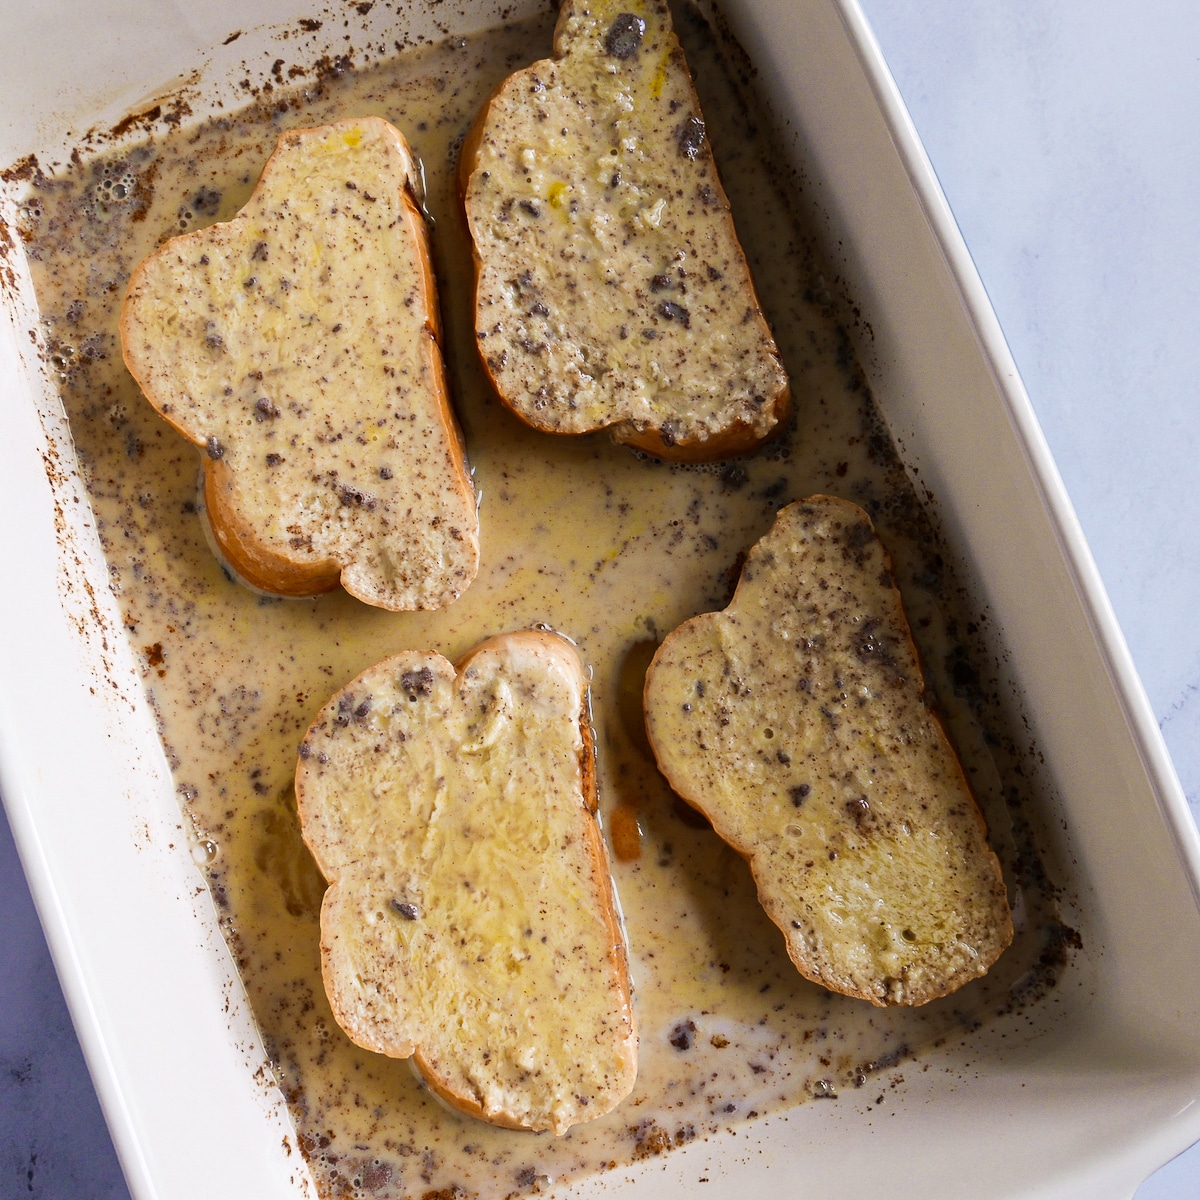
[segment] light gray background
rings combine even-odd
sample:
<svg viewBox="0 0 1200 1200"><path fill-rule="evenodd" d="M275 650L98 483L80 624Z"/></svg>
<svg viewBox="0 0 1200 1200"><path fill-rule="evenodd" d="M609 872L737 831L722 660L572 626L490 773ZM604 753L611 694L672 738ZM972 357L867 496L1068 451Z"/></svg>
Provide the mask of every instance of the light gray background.
<svg viewBox="0 0 1200 1200"><path fill-rule="evenodd" d="M1078 512L1194 811L1200 807L1200 368L1200 3L1183 0L862 0L982 275ZM6 827L0 820L0 1198L126 1200L125 1190ZM1147 1180L1137 1200L1200 1200L1200 1146Z"/></svg>

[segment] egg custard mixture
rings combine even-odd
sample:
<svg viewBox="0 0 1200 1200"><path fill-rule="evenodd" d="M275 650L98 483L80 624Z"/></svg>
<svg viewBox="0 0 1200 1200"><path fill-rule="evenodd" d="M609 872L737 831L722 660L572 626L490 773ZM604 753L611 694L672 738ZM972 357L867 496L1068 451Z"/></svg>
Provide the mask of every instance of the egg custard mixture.
<svg viewBox="0 0 1200 1200"><path fill-rule="evenodd" d="M36 176L21 209L21 229L37 284L45 333L126 626L137 651L200 862L309 1165L322 1196L507 1196L630 1162L816 1097L867 1115L888 1106L896 1065L1039 999L1056 980L1077 937L1063 926L1031 835L1039 810L977 636L983 618L955 582L952 564L897 457L838 317L815 234L796 211L805 196L776 151L744 61L693 8L675 13L742 242L792 384L796 410L785 432L750 457L704 467L664 464L612 443L607 436L551 437L523 427L489 389L472 340L470 253L453 186L458 147L482 102L508 73L550 54L553 14L476 37L417 48L361 70L338 64L290 90L282 82L242 111L170 130L108 157L77 158L57 176ZM318 914L325 885L300 837L292 782L299 742L326 698L368 666L404 649L432 649L456 660L485 637L545 625L573 639L590 671L601 815L627 928L641 1052L636 1090L612 1112L557 1136L503 1130L446 1110L402 1062L357 1049L334 1023L320 979ZM366 606L339 590L308 601L262 597L235 581L209 550L198 506L200 455L152 411L123 367L116 323L132 268L168 236L232 217L248 197L281 131L367 114L385 117L403 131L424 168L451 386L481 500L481 572L461 599L440 611L395 614ZM644 672L658 640L690 616L726 605L744 556L785 503L816 492L845 497L868 509L891 556L935 702L958 748L1006 874L1017 937L987 976L919 1009L878 1009L806 982L788 961L782 936L760 909L747 865L665 786L648 751L640 709Z"/></svg>

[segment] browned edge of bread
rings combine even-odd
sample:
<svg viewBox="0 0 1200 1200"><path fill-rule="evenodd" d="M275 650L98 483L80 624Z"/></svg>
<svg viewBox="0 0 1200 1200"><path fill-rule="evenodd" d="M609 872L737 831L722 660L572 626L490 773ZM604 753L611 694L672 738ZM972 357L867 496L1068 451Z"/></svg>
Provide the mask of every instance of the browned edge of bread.
<svg viewBox="0 0 1200 1200"><path fill-rule="evenodd" d="M227 499L230 490L229 470L221 461L206 458L203 465L203 495L204 511L218 552L225 565L251 587L275 595L299 598L328 593L340 585L342 566L331 558L319 563L300 562L275 553L259 539L254 528Z"/></svg>

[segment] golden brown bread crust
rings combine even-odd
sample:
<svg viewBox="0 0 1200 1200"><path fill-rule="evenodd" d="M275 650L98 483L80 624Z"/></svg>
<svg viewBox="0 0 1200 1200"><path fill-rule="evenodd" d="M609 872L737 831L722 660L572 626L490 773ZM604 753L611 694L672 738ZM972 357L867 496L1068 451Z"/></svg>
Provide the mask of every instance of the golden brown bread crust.
<svg viewBox="0 0 1200 1200"><path fill-rule="evenodd" d="M507 111L528 103L528 93L537 92L539 105L546 93L542 75L574 51L572 21L630 16L617 4L604 2L587 6L567 0L560 10L554 37L554 59L540 61L506 79L481 107L463 142L457 176L460 203L470 232L475 270L474 306L477 316L477 342L484 370L501 400L521 421L543 432L570 436L605 428L615 440L665 460L697 462L718 460L750 452L780 430L792 407L790 386L762 314L737 238L727 199L703 129L698 98L663 3L636 6L665 46L660 71L669 71L678 96L672 96L670 109L695 114L701 141L685 156L696 163L706 211L721 228L720 240L730 249L737 294L721 296L721 320L750 322L761 341L755 351L769 361L758 370L758 380L768 380L761 395L755 392L751 402L730 403L725 414L698 420L687 411L687 398L673 412L651 402L659 411L649 416L644 407L613 400L605 411L583 420L562 420L528 394L536 390L571 390L549 372L539 381L512 377L500 363L507 353L491 353L499 327L488 328L496 309L484 301L484 290L495 286L497 277L485 282L486 262L479 249L486 221L483 204L472 201L473 181L481 172L486 140ZM646 336L674 337L674 317L662 322L640 291L641 318L657 327L646 329ZM531 343L515 324L512 334L500 333L514 351ZM702 325L701 309L692 302L684 320ZM588 336L580 329L562 331L561 325L556 331L565 341ZM689 285L695 293L700 285L698 258ZM728 366L719 353L711 364L718 374ZM515 142L498 154L501 159L516 153ZM581 148L580 156L598 153L598 145ZM608 348L615 352L618 335L614 328ZM576 410L577 396L568 396L563 403ZM539 246L528 247L529 259L538 258ZM703 345L695 356L698 361L710 352ZM581 284L577 277L567 285L573 291ZM615 388L617 396L626 385L623 379ZM684 238L694 255L697 244ZM623 327L618 338L629 337Z"/></svg>
<svg viewBox="0 0 1200 1200"><path fill-rule="evenodd" d="M468 586L477 570L478 540L475 498L461 433L451 407L440 347L441 324L426 225L412 194L411 154L401 134L386 122L371 118L286 133L272 154L249 201L232 221L171 239L136 268L119 323L125 361L139 388L164 419L208 455L204 465L205 506L216 544L232 568L254 587L283 596L314 595L342 585L364 602L391 609L437 607L452 600ZM231 340L212 333L207 341L183 330L197 312L220 315L220 309L186 273L216 270L208 260L233 246L259 214L256 205L272 205L287 216L287 198L275 195L291 158L338 140L387 148L398 215L385 236L413 249L395 254L416 277L394 276L396 289L411 286L412 294L396 294L392 310L412 326L412 371L397 359L401 377L417 379L399 403L370 378L372 356L387 355L400 317L381 330L378 317L367 315L344 353L362 360L362 387L345 388L346 403L374 406L372 412L339 413L340 395L325 396L324 362L306 379L288 378L266 409L255 413L245 437L229 443L224 432L214 448L212 423L193 401L199 376L176 380L157 344L157 328L174 291L178 296L178 317L167 314L166 325L185 348L183 356L192 367L212 357L212 378L232 367ZM375 523L361 512L362 536L370 541L374 529L387 530L388 544L368 563L369 551L342 536L326 540L322 531L290 526L291 538L266 529L263 513L291 512L292 496L278 480L282 468L264 471L248 435L267 433L291 420L291 410L306 413L309 433L319 435L324 418L330 446L353 433L369 460L382 428L393 450L411 412L420 412L421 445L431 447L419 474L426 508L418 511L460 544L444 554L429 547L438 540L425 529L403 530L403 508L412 513L413 480L399 464L406 456L398 450L380 471L343 459L322 464L319 451L312 458L310 481L324 473L326 491L342 489L342 503L382 509ZM431 565L428 579L406 578L394 565L405 558L404 537L424 541L423 556ZM265 233L244 274L280 271L275 245ZM305 291L302 266L278 282L285 292L271 302L277 311ZM288 316L294 327L325 317L320 303L314 300L307 311ZM324 345L330 346L343 329L338 309ZM285 452L268 455L268 463L294 457ZM339 254L360 246L349 237ZM243 282L252 301L255 278ZM243 396L233 395L229 406L244 404ZM451 565L437 578L441 558ZM285 450L282 442L260 449ZM344 186L360 195L351 179ZM186 352L188 335L196 349Z"/></svg>
<svg viewBox="0 0 1200 1200"><path fill-rule="evenodd" d="M734 597L723 612L702 614L667 635L647 673L644 701L649 739L660 767L677 793L707 817L718 834L749 861L765 911L785 935L788 953L802 975L828 988L881 1005L926 1003L983 974L1010 942L1013 931L1000 864L986 842L986 825L941 723L927 707L917 654L886 555L862 509L846 501L816 495L786 508L748 557Z"/></svg>
<svg viewBox="0 0 1200 1200"><path fill-rule="evenodd" d="M332 560L321 562L298 562L293 558L274 553L261 539L253 525L228 498L233 493L227 469L221 462L205 459L203 470L204 504L210 529L223 559L242 580L266 592L287 597L308 597L332 591L340 584L342 565Z"/></svg>
<svg viewBox="0 0 1200 1200"><path fill-rule="evenodd" d="M702 439L697 437L666 440L661 429L650 427L640 430L632 426L613 427L611 431L614 440L666 461L681 462L714 462L749 453L767 441L748 422L736 420L731 422L721 432ZM775 428L769 438L781 427L790 409L790 390L786 388L777 394L773 405Z"/></svg>
<svg viewBox="0 0 1200 1200"><path fill-rule="evenodd" d="M524 631L487 639L454 666L430 652L404 652L369 669L330 699L305 738L295 780L303 834L330 886L322 907L322 971L334 1016L354 1042L376 1052L411 1058L431 1088L457 1110L511 1129L564 1129L610 1110L631 1089L636 1073L636 1043L627 958L602 836L595 815L597 796L583 667L567 641L546 631ZM527 813L524 784L510 791L539 745L525 742L562 721L562 696L572 696L574 760L563 776L562 727L546 744L549 765L526 776L552 787L573 776L575 792L537 798ZM505 1039L488 1007L527 1008L537 1023L524 1045ZM449 1030L457 1021L476 1037L491 1030L487 1044L459 1045ZM420 968L427 963L450 991L441 1001ZM405 921L383 910L397 906L397 893L412 907ZM510 986L521 987L521 1004L496 993ZM491 764L480 777L475 757L483 747ZM511 1059L521 1064L518 1081L504 1072ZM485 997L483 1012L467 1004L467 996ZM428 815L421 808L424 790L434 796ZM514 969L532 972L512 983Z"/></svg>

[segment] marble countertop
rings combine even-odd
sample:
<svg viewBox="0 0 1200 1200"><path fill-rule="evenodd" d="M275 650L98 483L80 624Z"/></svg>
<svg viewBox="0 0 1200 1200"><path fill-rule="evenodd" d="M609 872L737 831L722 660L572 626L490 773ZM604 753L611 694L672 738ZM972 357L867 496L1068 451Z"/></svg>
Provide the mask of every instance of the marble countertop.
<svg viewBox="0 0 1200 1200"><path fill-rule="evenodd" d="M1200 446L1200 138L1200 7L1188 0L1039 0L1003 5L983 0L862 0L984 280L1087 536L1195 815L1200 807ZM46 949L6 823L0 824L0 1195L69 1200L123 1200L128 1195ZM1200 1144L1149 1178L1136 1200L1196 1200L1200 1195Z"/></svg>

